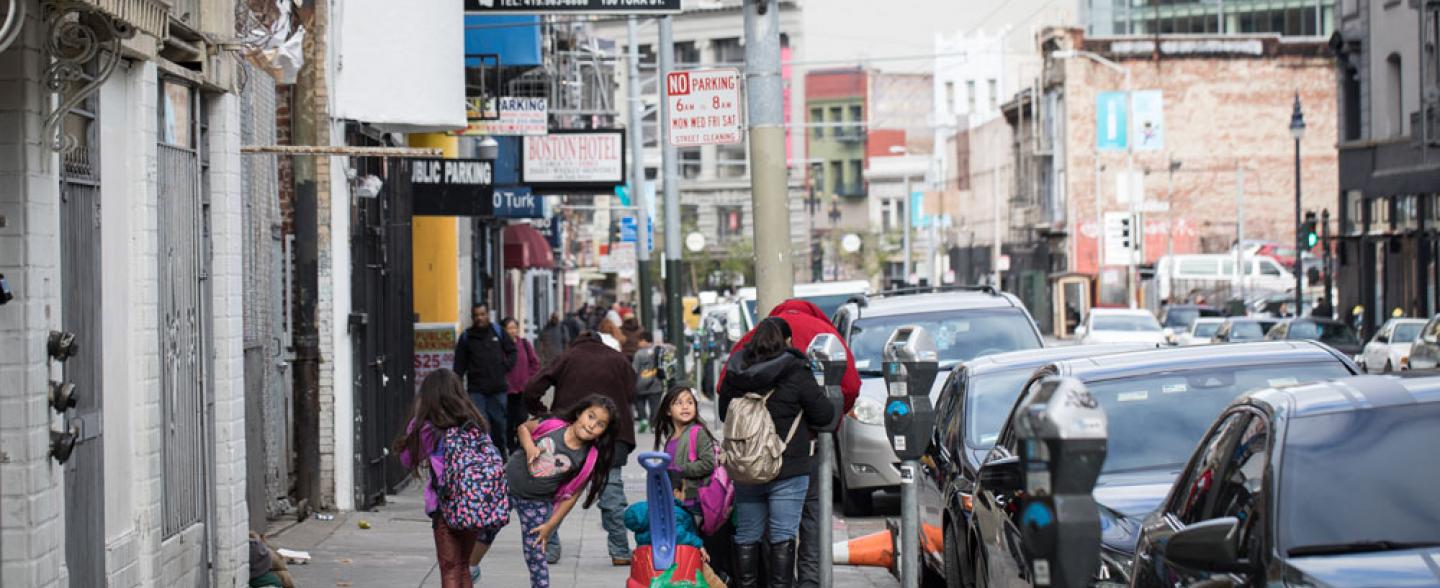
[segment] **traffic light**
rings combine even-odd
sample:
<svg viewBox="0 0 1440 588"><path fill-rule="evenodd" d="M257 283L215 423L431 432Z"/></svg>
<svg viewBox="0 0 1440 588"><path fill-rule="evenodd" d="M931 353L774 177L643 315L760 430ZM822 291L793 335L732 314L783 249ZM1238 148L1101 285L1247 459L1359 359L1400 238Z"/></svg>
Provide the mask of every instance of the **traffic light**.
<svg viewBox="0 0 1440 588"><path fill-rule="evenodd" d="M1317 221L1315 212L1305 212L1304 220L1300 228L1300 235L1305 250L1313 249L1319 242L1319 236L1317 232Z"/></svg>

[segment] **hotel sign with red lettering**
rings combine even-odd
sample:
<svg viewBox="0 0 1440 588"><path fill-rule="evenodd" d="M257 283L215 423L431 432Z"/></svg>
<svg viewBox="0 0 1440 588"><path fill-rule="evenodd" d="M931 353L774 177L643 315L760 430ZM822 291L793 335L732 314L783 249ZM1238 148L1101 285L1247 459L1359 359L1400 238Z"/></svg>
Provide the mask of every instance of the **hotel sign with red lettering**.
<svg viewBox="0 0 1440 588"><path fill-rule="evenodd" d="M609 191L616 185L625 183L625 149L624 130L553 131L546 136L522 136L521 171L521 183L531 186L538 192L550 188Z"/></svg>
<svg viewBox="0 0 1440 588"><path fill-rule="evenodd" d="M666 97L670 108L669 141L671 145L683 147L713 144L726 144L739 143L742 139L740 73L735 69L705 69L669 73L666 79Z"/></svg>

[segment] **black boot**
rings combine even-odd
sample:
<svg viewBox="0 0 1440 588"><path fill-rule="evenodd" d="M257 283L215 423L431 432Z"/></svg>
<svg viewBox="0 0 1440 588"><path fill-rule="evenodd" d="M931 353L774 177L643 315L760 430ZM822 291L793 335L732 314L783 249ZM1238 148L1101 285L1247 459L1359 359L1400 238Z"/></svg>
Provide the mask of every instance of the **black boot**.
<svg viewBox="0 0 1440 588"><path fill-rule="evenodd" d="M768 588L792 588L795 578L795 560L796 548L794 540L770 544L770 559L768 563L770 580Z"/></svg>
<svg viewBox="0 0 1440 588"><path fill-rule="evenodd" d="M761 557L761 546L758 542L753 544L735 544L735 578L737 588L760 588L759 566Z"/></svg>

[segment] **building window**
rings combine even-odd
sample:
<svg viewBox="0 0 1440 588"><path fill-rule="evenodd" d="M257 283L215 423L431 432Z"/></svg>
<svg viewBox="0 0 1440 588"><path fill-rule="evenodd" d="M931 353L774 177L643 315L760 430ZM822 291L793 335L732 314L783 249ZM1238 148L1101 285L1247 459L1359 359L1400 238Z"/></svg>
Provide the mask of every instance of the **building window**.
<svg viewBox="0 0 1440 588"><path fill-rule="evenodd" d="M675 65L683 67L687 66L691 67L700 65L700 52L695 42L691 41L679 42L674 44L674 55Z"/></svg>
<svg viewBox="0 0 1440 588"><path fill-rule="evenodd" d="M743 209L739 206L717 206L717 237L719 241L724 242L741 237L744 229L743 220Z"/></svg>
<svg viewBox="0 0 1440 588"><path fill-rule="evenodd" d="M953 81L945 81L945 110L948 114L953 116L955 112L955 85Z"/></svg>
<svg viewBox="0 0 1440 588"><path fill-rule="evenodd" d="M833 193L839 193L844 192L844 185L845 181L844 170L844 164L840 161L831 161L829 164L830 172L829 176L833 184L831 191Z"/></svg>
<svg viewBox="0 0 1440 588"><path fill-rule="evenodd" d="M998 109L998 85L996 79L987 80L989 100L989 108L992 112Z"/></svg>
<svg viewBox="0 0 1440 588"><path fill-rule="evenodd" d="M967 107L966 112L971 114L975 113L976 107L976 83L973 79L966 82L966 95Z"/></svg>
<svg viewBox="0 0 1440 588"><path fill-rule="evenodd" d="M817 164L812 166L811 187L815 193L826 193L827 184L825 183L826 177L824 164Z"/></svg>
<svg viewBox="0 0 1440 588"><path fill-rule="evenodd" d="M843 124L844 120L843 115L843 107L839 106L833 106L829 108L829 122L834 125L832 135L836 137L844 136L848 128Z"/></svg>
<svg viewBox="0 0 1440 588"><path fill-rule="evenodd" d="M721 145L717 147L717 175L722 178L741 178L746 176L747 165L745 145L741 144L735 144Z"/></svg>
<svg viewBox="0 0 1440 588"><path fill-rule="evenodd" d="M739 38L732 37L713 40L711 44L715 61L715 65L742 65L744 62L744 51Z"/></svg>
<svg viewBox="0 0 1440 588"><path fill-rule="evenodd" d="M846 128L847 132L850 136L859 136L863 134L864 123L862 107L859 105L851 105L849 108L849 123Z"/></svg>
<svg viewBox="0 0 1440 588"><path fill-rule="evenodd" d="M810 121L812 125L811 134L813 138L821 138L825 135L823 126L824 120L824 112L823 108L812 108L810 111Z"/></svg>
<svg viewBox="0 0 1440 588"><path fill-rule="evenodd" d="M689 204L682 204L680 209L681 215L681 224L684 230L693 230L699 226L699 205Z"/></svg>
<svg viewBox="0 0 1440 588"><path fill-rule="evenodd" d="M1403 100L1403 78L1402 59L1398 53L1391 53L1387 59L1387 89L1390 95L1389 117L1389 136L1394 137L1403 136L1403 121L1404 117Z"/></svg>
<svg viewBox="0 0 1440 588"><path fill-rule="evenodd" d="M893 220L893 216L892 207L895 201L886 199L881 204L881 222L882 232L887 233L892 230Z"/></svg>
<svg viewBox="0 0 1440 588"><path fill-rule="evenodd" d="M849 174L847 182L851 195L859 196L863 194L863 162L859 159L850 160L849 167Z"/></svg>
<svg viewBox="0 0 1440 588"><path fill-rule="evenodd" d="M1361 139L1362 130L1361 103L1361 90L1358 71L1354 66L1348 66L1343 70L1342 91L1342 97L1344 112L1344 139L1352 141Z"/></svg>
<svg viewBox="0 0 1440 588"><path fill-rule="evenodd" d="M688 148L682 148L678 150L680 162L680 168L681 176L686 179L693 179L699 177L701 173L701 149L697 147L692 147Z"/></svg>

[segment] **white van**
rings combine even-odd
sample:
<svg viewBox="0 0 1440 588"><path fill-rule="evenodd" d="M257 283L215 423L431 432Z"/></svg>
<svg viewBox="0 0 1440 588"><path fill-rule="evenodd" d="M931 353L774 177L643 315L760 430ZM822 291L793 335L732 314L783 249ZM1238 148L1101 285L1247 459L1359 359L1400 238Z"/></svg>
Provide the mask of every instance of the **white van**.
<svg viewBox="0 0 1440 588"><path fill-rule="evenodd" d="M1156 265L1156 275L1160 299L1170 298L1172 291L1182 294L1196 287L1204 288L1236 284L1241 279L1245 288L1256 292L1293 290L1295 283L1295 276L1272 257L1258 256L1246 258L1240 274L1236 274L1236 257L1232 254L1192 254L1160 257Z"/></svg>

